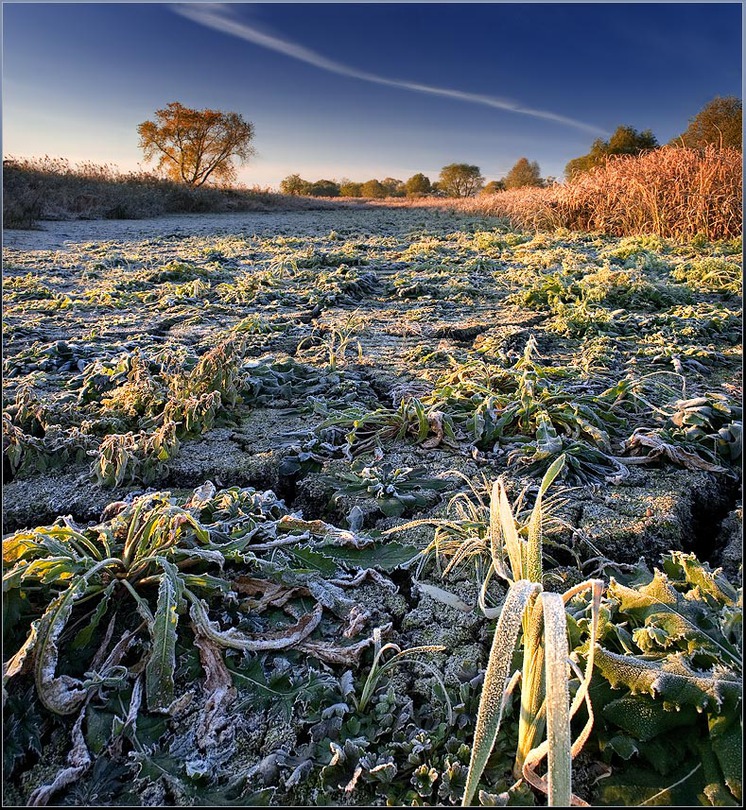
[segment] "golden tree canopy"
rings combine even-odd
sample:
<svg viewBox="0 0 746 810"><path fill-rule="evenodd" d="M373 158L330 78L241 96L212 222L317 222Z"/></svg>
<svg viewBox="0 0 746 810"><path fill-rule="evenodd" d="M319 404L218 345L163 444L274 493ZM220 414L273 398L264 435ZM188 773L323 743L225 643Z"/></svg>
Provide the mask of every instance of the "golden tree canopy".
<svg viewBox="0 0 746 810"><path fill-rule="evenodd" d="M255 153L250 143L254 135L253 124L244 120L241 115L208 109L202 110L191 109L177 102L171 102L165 108L155 111L155 121L145 121L136 128L141 139L139 145L143 152L146 161L158 158L158 168L173 180L199 187L209 181L227 182L235 180L236 172L233 159L244 162Z"/></svg>
<svg viewBox="0 0 746 810"><path fill-rule="evenodd" d="M695 117L691 119L687 130L677 138L671 141L671 145L683 146L691 148L702 148L710 144L722 147L731 147L742 150L742 100L734 96L723 97L717 96L707 104L703 108Z"/></svg>

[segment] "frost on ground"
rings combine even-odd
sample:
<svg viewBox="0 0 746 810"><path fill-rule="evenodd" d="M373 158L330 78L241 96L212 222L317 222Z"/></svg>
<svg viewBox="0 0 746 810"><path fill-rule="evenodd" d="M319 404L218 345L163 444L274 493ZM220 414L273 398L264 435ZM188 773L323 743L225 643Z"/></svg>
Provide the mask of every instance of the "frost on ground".
<svg viewBox="0 0 746 810"><path fill-rule="evenodd" d="M53 796L71 804L296 803L459 803L490 630L475 604L488 557L484 520L490 482L503 475L514 498L526 487L529 504L543 471L564 452L566 473L550 504L548 577L560 591L613 563L657 565L666 551L690 551L737 577L740 508L736 500L741 434L741 246L739 242L681 244L652 237L612 238L597 234L517 233L498 221L425 210L379 210L182 216L143 221L45 223L43 231L6 233L4 252L4 532L43 526L111 525L146 493L170 493L159 507L238 540L240 518L261 527L237 558L211 546L201 550L203 564L229 584L200 611L182 606L174 657L174 703L155 712L138 691L140 639L110 667L118 675L87 694L77 725L65 725L34 698L33 678L22 673L9 687L6 751L7 802L22 802L69 766L70 738L91 753L74 784L58 782ZM376 644L433 648L386 671L361 709ZM5 649L15 654L35 617L33 592L13 603ZM211 632L280 640L272 649L235 646L222 658L210 644ZM61 638L100 645L107 625L99 615L88 637L76 637L90 616L81 604ZM494 794L505 790L511 743L509 730L503 757L485 777ZM61 655L57 667L65 676L83 679L80 661ZM445 517L461 528L435 536L435 521ZM414 519L424 521L405 531L381 534ZM121 616L109 632L133 630ZM219 526L210 499L223 499Z"/></svg>

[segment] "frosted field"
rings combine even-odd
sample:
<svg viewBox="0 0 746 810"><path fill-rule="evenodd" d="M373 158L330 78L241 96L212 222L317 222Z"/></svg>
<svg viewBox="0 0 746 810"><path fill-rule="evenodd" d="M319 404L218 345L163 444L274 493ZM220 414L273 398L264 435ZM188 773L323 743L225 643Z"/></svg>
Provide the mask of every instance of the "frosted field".
<svg viewBox="0 0 746 810"><path fill-rule="evenodd" d="M566 465L548 495L545 587L561 591L591 576L640 576L671 552L692 553L736 582L741 555L738 480L741 439L741 242L682 244L653 237L518 233L497 220L418 210L380 209L279 214L189 215L142 221L46 222L41 231L6 231L4 251L3 369L4 534L16 538L70 539L104 525L114 545L150 514L153 551L133 578L140 601L113 587L102 602L79 600L59 628L59 658L36 676L26 664L9 680L6 713L6 802L26 804L35 789L53 783L82 734L88 764L43 797L68 804L298 804L459 804L493 626L476 605L490 559L487 524L491 482L502 476L522 524L545 471L563 453ZM654 774L642 745L631 764L619 739L635 737L612 710L585 749L575 790L593 804L627 803L632 785L644 799L674 781L679 764ZM87 567L79 549L31 585L12 578L5 660L18 650L49 600ZM191 595L174 601L179 628L156 676L147 621L158 622L163 584L172 574ZM481 784L493 795L509 789L517 723L517 703ZM429 648L376 676L373 654L385 644ZM94 687L55 691L65 676L83 684L99 649L109 651L109 668ZM683 745L681 728L666 726L649 738L661 747ZM506 584L495 577L487 589L491 604L500 604ZM533 803L537 796L525 784L511 801ZM164 554L176 568L147 568ZM115 655L115 643L129 632L132 644ZM683 769L693 753L677 752ZM704 790L695 776L686 790Z"/></svg>

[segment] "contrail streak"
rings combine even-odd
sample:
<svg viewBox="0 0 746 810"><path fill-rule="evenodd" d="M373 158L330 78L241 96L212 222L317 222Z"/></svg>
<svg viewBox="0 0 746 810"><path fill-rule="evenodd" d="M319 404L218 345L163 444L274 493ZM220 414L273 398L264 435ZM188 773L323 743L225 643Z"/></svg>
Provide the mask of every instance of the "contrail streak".
<svg viewBox="0 0 746 810"><path fill-rule="evenodd" d="M381 85L473 103L552 121L586 131L595 135L606 134L601 128L547 111L534 109L508 99L438 87L407 81L390 79L371 73L353 68L325 57L303 46L263 32L232 17L230 7L224 4L201 5L185 4L172 7L175 12L197 23L280 53L323 70L343 76Z"/></svg>

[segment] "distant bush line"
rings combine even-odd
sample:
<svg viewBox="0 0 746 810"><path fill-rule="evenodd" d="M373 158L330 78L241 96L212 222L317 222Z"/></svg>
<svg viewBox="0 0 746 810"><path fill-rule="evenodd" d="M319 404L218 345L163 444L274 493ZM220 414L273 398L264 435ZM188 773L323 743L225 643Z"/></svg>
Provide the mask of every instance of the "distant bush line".
<svg viewBox="0 0 746 810"><path fill-rule="evenodd" d="M203 186L195 188L142 171L124 173L110 165L100 165L88 162L72 165L66 159L46 157L27 159L8 158L3 161L3 228L34 228L40 220L101 219L136 219L183 213L218 213L329 208L334 204L327 201L288 197L261 189L228 188Z"/></svg>

